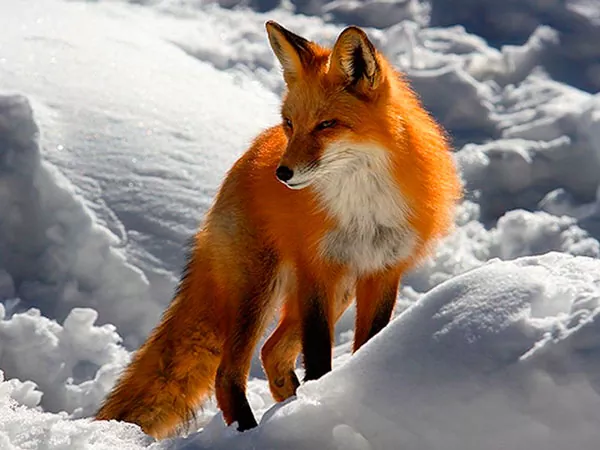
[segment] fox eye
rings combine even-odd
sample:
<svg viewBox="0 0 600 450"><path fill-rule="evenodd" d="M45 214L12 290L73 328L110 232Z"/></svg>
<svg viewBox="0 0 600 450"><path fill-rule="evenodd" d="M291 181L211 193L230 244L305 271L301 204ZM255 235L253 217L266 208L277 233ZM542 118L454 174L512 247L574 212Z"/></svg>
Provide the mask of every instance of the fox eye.
<svg viewBox="0 0 600 450"><path fill-rule="evenodd" d="M284 122L285 126L289 128L290 129L294 128L293 127L292 121L288 118L284 118Z"/></svg>
<svg viewBox="0 0 600 450"><path fill-rule="evenodd" d="M316 127L317 130L321 130L335 126L337 123L337 121L333 119L331 120L327 120L319 123Z"/></svg>

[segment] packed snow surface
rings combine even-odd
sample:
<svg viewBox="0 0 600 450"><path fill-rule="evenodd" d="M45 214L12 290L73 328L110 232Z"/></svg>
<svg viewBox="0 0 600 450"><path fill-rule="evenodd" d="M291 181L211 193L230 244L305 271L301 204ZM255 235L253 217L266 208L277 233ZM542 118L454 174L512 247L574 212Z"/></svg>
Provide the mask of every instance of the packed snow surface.
<svg viewBox="0 0 600 450"><path fill-rule="evenodd" d="M600 46L600 3L590 0L560 2L479 0L441 1L391 1L163 0L141 2L34 0L26 2L0 2L0 369L0 449L240 449L459 450L599 448L600 442L600 308L600 93ZM441 243L434 256L404 278L393 323L354 356L350 354L354 311L346 313L337 326L334 371L319 381L303 384L296 398L275 406L256 358L248 387L250 404L261 421L259 428L242 434L225 425L213 401L206 404L190 434L157 443L133 425L89 420L168 303L184 260L186 243L198 226L228 168L262 128L277 122L282 83L280 70L266 40L263 23L270 18L309 38L330 45L346 23L364 26L374 42L408 77L428 108L449 131L467 194L456 215L456 230Z"/></svg>

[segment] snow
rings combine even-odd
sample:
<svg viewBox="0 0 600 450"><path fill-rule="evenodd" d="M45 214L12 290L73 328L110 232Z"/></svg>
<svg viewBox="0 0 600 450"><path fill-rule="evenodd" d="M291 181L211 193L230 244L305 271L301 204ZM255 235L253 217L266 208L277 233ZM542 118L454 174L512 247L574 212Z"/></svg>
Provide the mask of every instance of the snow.
<svg viewBox="0 0 600 450"><path fill-rule="evenodd" d="M0 22L5 29L0 38L3 62L0 69L3 90L24 93L40 104L35 117L42 130L45 161L40 170L37 149L29 149L29 162L20 156L13 164L33 166L27 192L15 185L8 187L7 194L18 191L22 200L9 199L17 205L26 204L29 209L39 201L39 207L19 214L41 215L48 224L38 224L30 231L41 236L30 236L19 221L9 226L18 227L20 238L14 245L46 249L45 259L26 258L28 274L11 268L12 277L22 279L16 291L25 306L36 306L51 317L62 320L73 306L90 306L98 310L100 321L115 324L133 348L149 332L168 300L182 261L181 249L192 234L226 170L252 138L276 113L277 98L265 89L245 85L205 64L196 63L171 45L128 26L124 30L128 17L118 18L110 7L93 14L93 5L39 2L18 8L7 2L0 3ZM8 105L4 116L16 116L5 127L35 128L27 106ZM253 111L253 115L230 114L222 105L237 104ZM10 247L3 266L17 267ZM12 152L23 152L20 142L18 148L9 148L5 158L13 160ZM4 134L10 138L20 130L9 128ZM2 232L1 240L14 233L11 229ZM22 177L12 183L28 183ZM21 220L33 222L34 215ZM127 253L128 261L122 259L123 250Z"/></svg>
<svg viewBox="0 0 600 450"><path fill-rule="evenodd" d="M66 413L52 414L43 412L34 407L35 394L32 390L31 386L14 379L7 382L3 380L2 372L0 370L0 407L2 411L0 418L0 447L4 450L19 450L25 448L50 449L57 450L78 449L111 450L116 448L126 450L151 449L160 447L156 445L149 444L149 439L140 433L136 426L124 423L95 422L91 424L88 419L70 420ZM19 405L12 398L21 398L25 394L33 398L29 404Z"/></svg>
<svg viewBox="0 0 600 450"><path fill-rule="evenodd" d="M218 414L201 433L156 444L154 448L218 449L222 448L357 449L399 448L460 450L518 448L559 450L574 442L583 450L597 448L597 418L600 411L597 380L600 330L598 319L600 311L600 262L596 259L548 252L545 256L524 257L514 261L495 261L445 282L423 296L420 301L401 315L353 357L317 382L306 383L299 389L297 398L273 408L264 415L259 428L242 434L225 427ZM143 439L133 426L113 423L108 434L99 435L109 424L79 420L71 421L32 409L38 399L32 386L16 382L1 384L0 401L7 413L0 418L0 429L9 443L44 445L38 430L25 438L14 431L23 419L47 431L49 441L72 440L93 441L96 449L126 437L131 449ZM13 398L19 399L30 407L17 405Z"/></svg>
<svg viewBox="0 0 600 450"><path fill-rule="evenodd" d="M600 407L598 370L600 291L600 101L600 55L593 43L600 30L600 11L595 0L566 2L465 0L459 2L389 1L162 0L149 2L34 0L27 2L0 2L0 371L0 449L124 448L195 449L273 448L458 450L598 448ZM331 44L346 23L364 25L376 45L406 73L426 105L450 131L467 196L457 212L455 231L439 245L434 256L404 278L393 323L352 357L353 307L337 324L334 371L322 379L302 386L296 399L274 406L257 357L253 364L247 395L262 425L243 434L225 426L213 399L204 406L190 435L155 443L134 425L89 420L170 299L183 262L186 243L202 219L227 169L260 130L277 120L282 76L265 38L264 21L274 19L308 38Z"/></svg>
<svg viewBox="0 0 600 450"><path fill-rule="evenodd" d="M544 67L558 80L568 80L572 85L594 91L600 90L600 49L594 44L600 37L600 4L595 0L567 0L563 1L523 0L502 2L494 0L460 0L452 2L451 6L443 0L431 0L431 26L445 26L460 24L470 31L488 39L493 45L510 44L526 39L540 24L548 25L557 31L560 39L560 45L555 47L544 63Z"/></svg>
<svg viewBox="0 0 600 450"><path fill-rule="evenodd" d="M189 440L196 449L255 448L387 449L394 448L461 450L519 448L557 450L576 442L578 449L594 449L598 446L597 417L600 412L600 397L596 394L600 327L597 320L600 303L600 262L594 259L552 253L539 257L527 257L508 262L496 261L453 279L433 289L377 336L342 367L316 382L307 383L300 388L297 399L280 407L263 420L259 428L251 433L231 435L224 428L222 437L205 439L201 433Z"/></svg>

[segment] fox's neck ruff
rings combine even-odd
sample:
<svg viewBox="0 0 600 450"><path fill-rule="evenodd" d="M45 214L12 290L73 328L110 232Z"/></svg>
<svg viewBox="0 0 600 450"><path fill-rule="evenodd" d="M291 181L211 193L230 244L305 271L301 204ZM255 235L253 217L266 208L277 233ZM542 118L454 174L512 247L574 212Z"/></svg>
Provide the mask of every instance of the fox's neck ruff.
<svg viewBox="0 0 600 450"><path fill-rule="evenodd" d="M358 274L363 274L377 271L398 263L409 256L414 248L417 238L407 221L409 207L392 175L388 158L389 151L374 145L358 145L354 143L339 143L327 149L322 159L326 163L319 169L323 173L313 185L324 210L337 222L337 227L327 233L321 241L321 253L324 258L347 265Z"/></svg>

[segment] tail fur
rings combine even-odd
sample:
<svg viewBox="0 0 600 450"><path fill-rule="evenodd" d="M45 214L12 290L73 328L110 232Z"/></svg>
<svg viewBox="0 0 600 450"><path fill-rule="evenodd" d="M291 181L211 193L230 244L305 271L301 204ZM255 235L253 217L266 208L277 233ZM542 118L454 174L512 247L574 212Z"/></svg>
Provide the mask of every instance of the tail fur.
<svg viewBox="0 0 600 450"><path fill-rule="evenodd" d="M213 390L216 373L221 357L223 340L219 336L219 315L213 311L214 304L206 299L198 299L199 290L190 288L182 282L182 287L163 317L162 321L143 345L136 353L132 361L96 415L96 420L118 420L138 424L146 433L158 438L166 437L174 432L179 424L188 423L198 406Z"/></svg>

